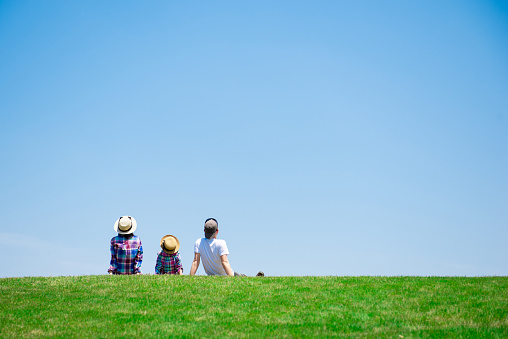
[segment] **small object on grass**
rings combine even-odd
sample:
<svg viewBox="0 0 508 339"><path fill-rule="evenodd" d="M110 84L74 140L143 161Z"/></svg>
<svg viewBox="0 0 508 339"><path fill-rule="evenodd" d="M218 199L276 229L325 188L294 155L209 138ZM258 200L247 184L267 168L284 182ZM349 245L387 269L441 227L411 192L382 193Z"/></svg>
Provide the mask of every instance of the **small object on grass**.
<svg viewBox="0 0 508 339"><path fill-rule="evenodd" d="M259 271L256 276L263 277L264 276L264 272L260 271Z"/></svg>

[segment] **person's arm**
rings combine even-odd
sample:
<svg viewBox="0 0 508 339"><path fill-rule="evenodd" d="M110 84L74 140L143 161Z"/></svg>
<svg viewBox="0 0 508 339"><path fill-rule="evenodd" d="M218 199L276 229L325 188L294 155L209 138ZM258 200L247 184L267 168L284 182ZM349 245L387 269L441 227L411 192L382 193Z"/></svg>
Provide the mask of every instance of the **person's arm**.
<svg viewBox="0 0 508 339"><path fill-rule="evenodd" d="M234 276L234 272L231 267L226 254L222 255L221 256L221 261L222 267L223 267L225 271L228 276Z"/></svg>
<svg viewBox="0 0 508 339"><path fill-rule="evenodd" d="M192 264L190 271L190 275L193 276L194 276L199 266L200 262L200 255L199 253L195 253L195 256L193 261Z"/></svg>
<svg viewBox="0 0 508 339"><path fill-rule="evenodd" d="M162 274L162 256L160 252L157 257L155 269L155 274Z"/></svg>
<svg viewBox="0 0 508 339"><path fill-rule="evenodd" d="M134 273L137 274L142 274L141 270L141 266L143 257L143 250L141 241L140 240L139 245L138 251L137 253L134 260L135 262L134 269Z"/></svg>
<svg viewBox="0 0 508 339"><path fill-rule="evenodd" d="M117 268L117 263L115 250L114 246L114 242L112 239L110 247L111 256L110 265L108 271L109 274L112 275L116 272Z"/></svg>
<svg viewBox="0 0 508 339"><path fill-rule="evenodd" d="M183 268L182 261L180 255L180 253L177 253L176 258L177 271L176 275L183 275Z"/></svg>

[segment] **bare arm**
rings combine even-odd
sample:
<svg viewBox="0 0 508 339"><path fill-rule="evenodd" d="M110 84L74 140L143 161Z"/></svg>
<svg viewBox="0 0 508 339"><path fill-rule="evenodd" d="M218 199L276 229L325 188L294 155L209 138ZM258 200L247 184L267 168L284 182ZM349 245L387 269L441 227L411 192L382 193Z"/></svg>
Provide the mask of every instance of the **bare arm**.
<svg viewBox="0 0 508 339"><path fill-rule="evenodd" d="M234 276L234 272L231 267L227 257L227 254L225 254L221 256L221 262L222 266L229 277L230 276Z"/></svg>
<svg viewBox="0 0 508 339"><path fill-rule="evenodd" d="M194 276L199 266L200 262L200 255L199 253L195 253L194 260L193 259L192 265L190 271L190 276Z"/></svg>

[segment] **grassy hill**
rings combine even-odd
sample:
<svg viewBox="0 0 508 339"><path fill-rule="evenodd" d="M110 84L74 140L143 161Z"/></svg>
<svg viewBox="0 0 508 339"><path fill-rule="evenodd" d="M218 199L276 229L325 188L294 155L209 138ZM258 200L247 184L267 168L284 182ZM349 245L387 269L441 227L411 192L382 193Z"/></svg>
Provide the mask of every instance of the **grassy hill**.
<svg viewBox="0 0 508 339"><path fill-rule="evenodd" d="M0 337L128 337L141 336L160 337L177 336L200 337L311 337L315 336L358 337L447 337L508 338L508 277L277 277L188 277L142 275L144 276L101 276L0 278Z"/></svg>

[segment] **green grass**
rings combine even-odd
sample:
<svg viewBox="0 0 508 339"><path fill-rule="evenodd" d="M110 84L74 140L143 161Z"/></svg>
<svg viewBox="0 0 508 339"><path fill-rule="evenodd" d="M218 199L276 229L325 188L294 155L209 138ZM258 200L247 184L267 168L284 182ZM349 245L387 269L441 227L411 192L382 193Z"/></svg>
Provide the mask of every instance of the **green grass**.
<svg viewBox="0 0 508 339"><path fill-rule="evenodd" d="M266 277L262 278L165 276L144 275L140 276L100 276L0 278L0 337L131 337L138 336L161 337L176 336L199 337L379 337L398 338L418 337L447 338L454 337L508 338L508 277Z"/></svg>

